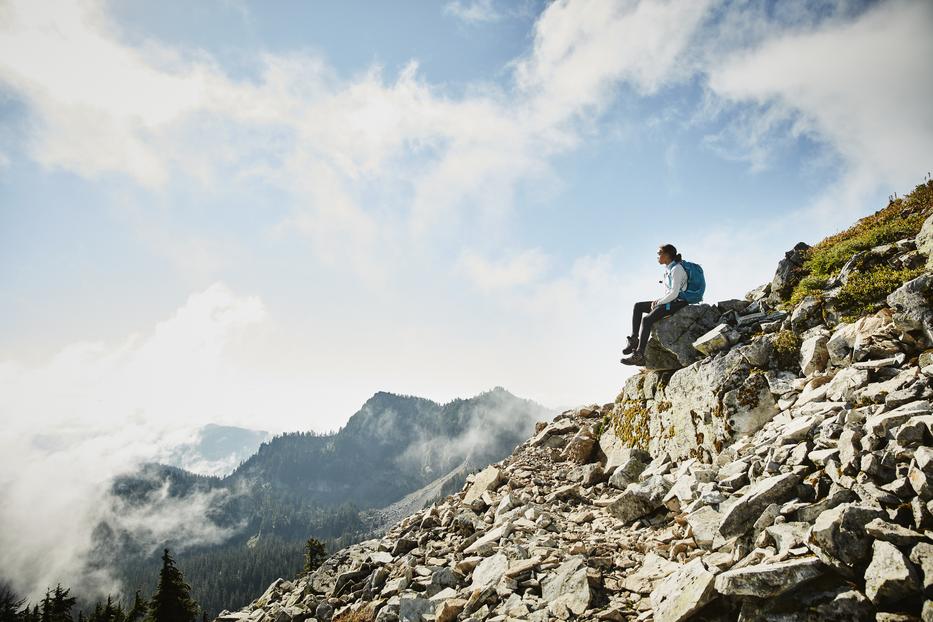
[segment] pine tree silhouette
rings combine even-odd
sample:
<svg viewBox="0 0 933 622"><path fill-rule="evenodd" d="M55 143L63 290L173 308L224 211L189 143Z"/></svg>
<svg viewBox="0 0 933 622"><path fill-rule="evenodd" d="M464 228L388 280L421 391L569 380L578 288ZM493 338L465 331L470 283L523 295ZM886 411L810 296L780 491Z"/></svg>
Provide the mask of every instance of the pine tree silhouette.
<svg viewBox="0 0 933 622"><path fill-rule="evenodd" d="M149 622L194 622L198 614L199 605L190 597L190 587L184 580L182 573L175 565L174 561L166 548L162 557L163 566L160 572L159 582L155 593L149 603Z"/></svg>
<svg viewBox="0 0 933 622"><path fill-rule="evenodd" d="M22 619L25 619L27 611L21 614L19 610L26 602L26 598L20 598L9 584L5 582L0 582L0 622L18 622Z"/></svg>
<svg viewBox="0 0 933 622"><path fill-rule="evenodd" d="M70 588L62 588L61 584L57 584L52 599L48 602L48 592L44 604L50 602L49 622L73 622L73 618L71 612L71 608L76 604L76 597L69 596Z"/></svg>
<svg viewBox="0 0 933 622"><path fill-rule="evenodd" d="M327 557L325 546L322 542L312 537L307 540L305 548L305 572L311 572L318 568Z"/></svg>
<svg viewBox="0 0 933 622"><path fill-rule="evenodd" d="M139 590L136 590L133 604L126 616L126 622L140 622L145 618L147 611L147 602L142 598Z"/></svg>

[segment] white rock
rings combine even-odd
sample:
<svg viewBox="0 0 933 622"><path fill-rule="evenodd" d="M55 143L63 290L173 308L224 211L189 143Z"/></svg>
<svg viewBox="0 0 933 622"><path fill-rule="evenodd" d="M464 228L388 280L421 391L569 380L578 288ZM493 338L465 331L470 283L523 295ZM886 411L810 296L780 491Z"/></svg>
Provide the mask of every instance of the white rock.
<svg viewBox="0 0 933 622"><path fill-rule="evenodd" d="M826 336L822 334L818 334L810 337L803 341L800 350L800 363L801 369L805 376L810 376L825 369L829 359L827 344L828 340Z"/></svg>
<svg viewBox="0 0 933 622"><path fill-rule="evenodd" d="M591 596L586 571L585 558L581 555L576 555L567 559L555 570L547 575L541 583L542 597L548 604L548 608L553 612L563 606L576 615L580 615L588 608Z"/></svg>
<svg viewBox="0 0 933 622"><path fill-rule="evenodd" d="M651 593L650 598L653 610L655 622L682 622L709 602L715 595L714 585L715 575L706 568L701 559L696 558L660 582Z"/></svg>
<svg viewBox="0 0 933 622"><path fill-rule="evenodd" d="M778 596L796 587L802 583L817 577L823 573L824 566L816 557L810 556L783 561L757 564L726 571L715 578L715 589L722 594L736 596L750 596L758 598L769 598Z"/></svg>
<svg viewBox="0 0 933 622"><path fill-rule="evenodd" d="M904 555L894 545L877 539L873 544L872 560L865 572L865 594L876 605L892 603L897 603L919 591L920 584L915 571Z"/></svg>
<svg viewBox="0 0 933 622"><path fill-rule="evenodd" d="M507 571L509 566L509 560L503 553L497 553L481 561L473 571L471 589L482 589L496 584Z"/></svg>
<svg viewBox="0 0 933 622"><path fill-rule="evenodd" d="M498 467L491 465L474 475L474 479L463 499L464 505L469 505L482 497L483 493L496 488L503 478L502 472Z"/></svg>
<svg viewBox="0 0 933 622"><path fill-rule="evenodd" d="M851 402L855 391L868 383L869 375L867 370L857 369L851 367L847 367L838 372L828 384L827 393L827 398L833 401L842 401Z"/></svg>

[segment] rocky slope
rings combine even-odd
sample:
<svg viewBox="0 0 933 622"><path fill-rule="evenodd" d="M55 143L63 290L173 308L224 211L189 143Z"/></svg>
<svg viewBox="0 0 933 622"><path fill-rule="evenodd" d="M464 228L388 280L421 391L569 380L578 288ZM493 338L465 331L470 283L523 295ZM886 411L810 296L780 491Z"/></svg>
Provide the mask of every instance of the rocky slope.
<svg viewBox="0 0 933 622"><path fill-rule="evenodd" d="M278 581L243 611L222 613L217 622L275 622L349 620L405 621L598 619L603 620L933 620L933 257L933 217L925 206L918 232L853 252L837 275L814 286L814 255L804 244L787 253L772 281L738 300L689 307L656 326L649 368L630 378L615 403L582 407L537 424L536 433L507 458L471 475L462 490L394 524L383 536L340 550L310 575ZM859 252L858 273L889 268L911 278L889 286L860 317L846 317L846 268Z"/></svg>

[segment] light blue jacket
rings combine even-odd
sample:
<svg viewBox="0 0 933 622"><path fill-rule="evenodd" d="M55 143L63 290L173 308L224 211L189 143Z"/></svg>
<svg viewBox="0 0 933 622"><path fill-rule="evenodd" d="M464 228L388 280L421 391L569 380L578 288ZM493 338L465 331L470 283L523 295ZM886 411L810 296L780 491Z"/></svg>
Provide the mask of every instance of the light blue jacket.
<svg viewBox="0 0 933 622"><path fill-rule="evenodd" d="M657 301L659 305L671 302L679 296L680 292L686 289L688 280L687 274L681 263L672 261L666 265L664 276L664 283L667 290L665 294Z"/></svg>

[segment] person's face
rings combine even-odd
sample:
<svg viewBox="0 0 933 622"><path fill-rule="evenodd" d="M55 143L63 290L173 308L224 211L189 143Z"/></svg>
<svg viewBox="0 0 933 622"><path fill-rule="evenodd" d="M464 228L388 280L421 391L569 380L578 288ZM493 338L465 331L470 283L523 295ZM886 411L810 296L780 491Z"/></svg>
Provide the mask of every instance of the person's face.
<svg viewBox="0 0 933 622"><path fill-rule="evenodd" d="M667 253L666 253L660 249L658 251L658 264L666 264L670 262L670 259Z"/></svg>

